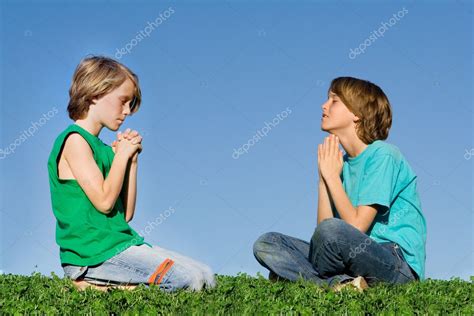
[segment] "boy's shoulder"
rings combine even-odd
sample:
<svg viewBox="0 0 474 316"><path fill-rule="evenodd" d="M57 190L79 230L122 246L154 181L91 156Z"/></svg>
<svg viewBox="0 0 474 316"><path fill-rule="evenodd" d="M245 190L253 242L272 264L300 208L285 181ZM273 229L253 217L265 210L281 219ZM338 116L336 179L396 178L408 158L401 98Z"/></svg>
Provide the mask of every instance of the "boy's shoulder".
<svg viewBox="0 0 474 316"><path fill-rule="evenodd" d="M398 146L392 144L385 141L378 140L376 145L369 159L373 160L388 156L392 158L394 162L401 170L405 170L411 174L415 174L414 170L411 167L409 163L405 157L402 153Z"/></svg>
<svg viewBox="0 0 474 316"><path fill-rule="evenodd" d="M93 144L97 143L101 144L106 145L100 138L93 135L88 132L78 125L73 123L71 123L62 130L57 136L55 140L55 144L58 143L62 143L62 142L66 136L72 132L75 132L82 136L82 138L86 140L89 144Z"/></svg>
<svg viewBox="0 0 474 316"><path fill-rule="evenodd" d="M388 155L393 157L395 160L399 160L403 158L401 152L398 147L390 143L388 143L382 140L376 140L368 145L368 146L360 156L360 158L356 156L356 160L371 160L378 159L384 157ZM344 163L351 159L346 152L343 157Z"/></svg>
<svg viewBox="0 0 474 316"><path fill-rule="evenodd" d="M389 155L393 157L398 160L403 158L403 156L399 148L395 145L387 142L383 140L377 140L368 146L372 146L371 156L374 157L378 157L382 156Z"/></svg>
<svg viewBox="0 0 474 316"><path fill-rule="evenodd" d="M56 137L53 143L51 150L50 156L54 156L58 154L64 147L66 142L65 140L68 135L72 132L76 132L79 134L87 141L87 135L84 135L78 127L74 124L70 124L64 128L59 133Z"/></svg>

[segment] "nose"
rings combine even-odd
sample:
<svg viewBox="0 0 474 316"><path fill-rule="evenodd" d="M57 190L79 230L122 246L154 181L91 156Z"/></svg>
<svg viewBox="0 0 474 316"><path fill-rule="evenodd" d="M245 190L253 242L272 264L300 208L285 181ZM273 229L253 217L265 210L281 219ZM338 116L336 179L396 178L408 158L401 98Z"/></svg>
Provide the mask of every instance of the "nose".
<svg viewBox="0 0 474 316"><path fill-rule="evenodd" d="M325 102L321 105L321 107L323 112L325 112L326 111L327 113L327 105L329 100Z"/></svg>
<svg viewBox="0 0 474 316"><path fill-rule="evenodd" d="M123 114L127 116L131 113L130 108L130 104L128 103L126 104L125 104L123 112Z"/></svg>

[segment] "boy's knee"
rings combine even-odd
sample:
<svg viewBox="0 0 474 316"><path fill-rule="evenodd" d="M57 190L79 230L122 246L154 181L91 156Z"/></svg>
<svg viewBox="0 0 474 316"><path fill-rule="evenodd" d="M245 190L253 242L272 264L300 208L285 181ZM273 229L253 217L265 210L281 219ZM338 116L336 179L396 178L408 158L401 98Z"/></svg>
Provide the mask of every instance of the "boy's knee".
<svg viewBox="0 0 474 316"><path fill-rule="evenodd" d="M254 243L253 248L253 252L256 257L259 257L260 252L268 252L269 249L273 248L273 247L276 243L278 239L280 234L275 232L267 232L259 237Z"/></svg>
<svg viewBox="0 0 474 316"><path fill-rule="evenodd" d="M312 243L319 243L331 240L338 239L343 235L344 235L344 231L346 223L342 220L338 218L327 218L320 222L317 226L313 234L312 239Z"/></svg>
<svg viewBox="0 0 474 316"><path fill-rule="evenodd" d="M175 262L174 267L169 271L170 277L168 281L173 289L187 289L193 291L198 291L202 289L205 283L205 278L203 274L200 270L195 267L180 264Z"/></svg>
<svg viewBox="0 0 474 316"><path fill-rule="evenodd" d="M215 275L211 268L208 265L204 264L200 264L203 276L204 282L206 288L211 288L215 287L216 284Z"/></svg>

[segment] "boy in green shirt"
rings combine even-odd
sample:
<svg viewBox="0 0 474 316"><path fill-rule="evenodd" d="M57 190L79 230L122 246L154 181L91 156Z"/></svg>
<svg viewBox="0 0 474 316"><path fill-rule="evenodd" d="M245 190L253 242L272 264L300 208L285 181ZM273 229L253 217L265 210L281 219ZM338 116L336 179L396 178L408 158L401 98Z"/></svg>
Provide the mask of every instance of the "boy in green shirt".
<svg viewBox="0 0 474 316"><path fill-rule="evenodd" d="M340 77L332 80L328 93L328 99L322 106L321 129L331 134L318 147L318 164L319 184L317 226L310 242L274 232L264 234L254 243L254 255L259 262L270 271L270 278L295 280L301 277L321 285L326 283L338 290L349 283L361 290L376 282L403 283L415 280L424 280L425 262L426 225L417 190L417 177L397 147L384 141L388 136L392 121L392 111L387 97L378 86L370 82L350 77ZM345 149L345 156L339 148L339 143Z"/></svg>
<svg viewBox="0 0 474 316"><path fill-rule="evenodd" d="M127 130L123 133L118 132L118 137L111 147L103 143L98 136L103 126L116 132L127 117L138 110L141 102L141 93L137 76L124 65L110 58L96 56L83 59L75 71L69 93L70 97L68 108L70 118L74 121L55 140L48 162L49 179L53 212L57 220L56 231L56 240L60 248L60 260L66 276L72 278L79 289L92 286L105 291L110 286L130 289L141 283L146 285L155 284L167 291L183 288L199 290L205 286L212 288L215 284L214 275L208 266L182 255L148 243L128 225L135 213L138 159L142 146L142 136L136 131Z"/></svg>

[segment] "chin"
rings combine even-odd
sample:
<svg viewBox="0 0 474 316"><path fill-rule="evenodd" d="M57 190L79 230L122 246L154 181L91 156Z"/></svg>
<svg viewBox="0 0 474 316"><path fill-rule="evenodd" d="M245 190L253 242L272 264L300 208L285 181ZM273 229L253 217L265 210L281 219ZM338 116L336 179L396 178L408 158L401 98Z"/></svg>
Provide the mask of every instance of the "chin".
<svg viewBox="0 0 474 316"><path fill-rule="evenodd" d="M110 130L113 131L117 131L121 127L122 123L120 123L116 121L113 123L104 125Z"/></svg>

